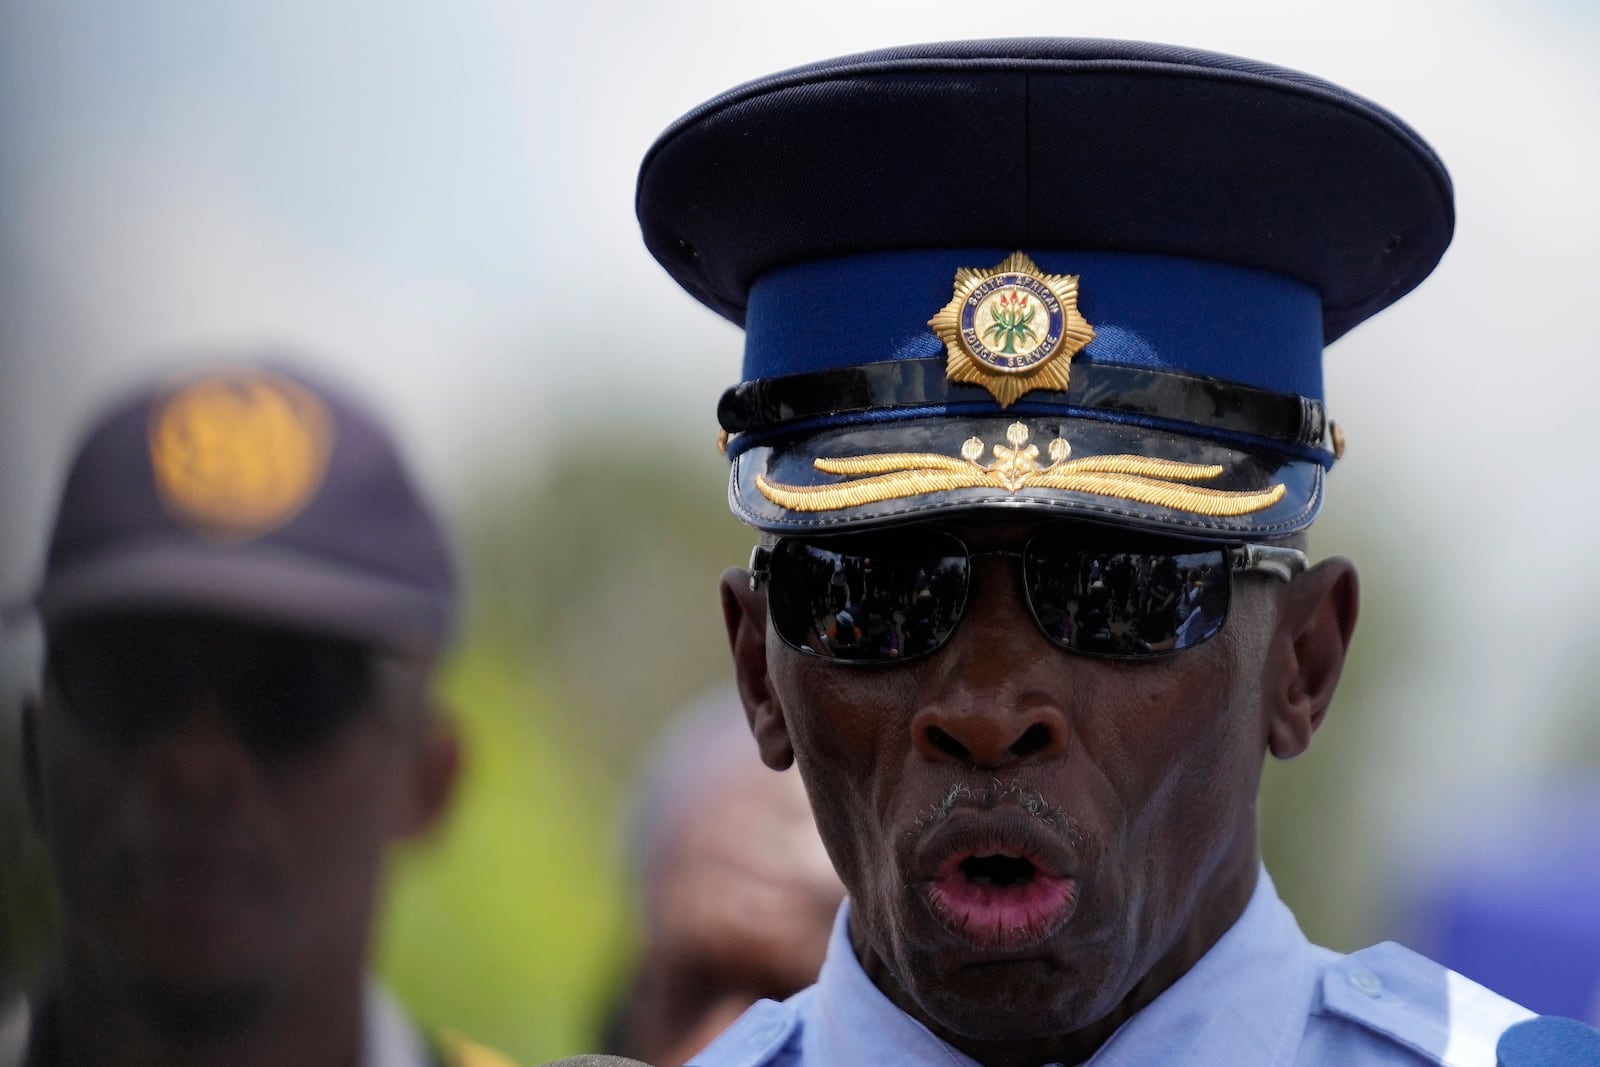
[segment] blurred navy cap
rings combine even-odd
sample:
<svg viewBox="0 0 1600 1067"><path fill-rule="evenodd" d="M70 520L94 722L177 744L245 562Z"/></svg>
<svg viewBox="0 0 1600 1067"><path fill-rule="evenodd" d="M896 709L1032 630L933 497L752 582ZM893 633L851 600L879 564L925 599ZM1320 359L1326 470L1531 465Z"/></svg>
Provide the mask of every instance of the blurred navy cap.
<svg viewBox="0 0 1600 1067"><path fill-rule="evenodd" d="M693 110L663 133L642 162L635 202L646 245L681 287L747 331L743 376L718 407L732 469L731 504L743 520L768 531L869 525L976 507L1021 507L1224 539L1280 536L1309 526L1321 502L1324 475L1344 446L1323 405L1322 347L1417 286L1441 258L1453 231L1452 187L1443 165L1416 133L1380 107L1321 79L1248 60L1162 45L1100 40L1026 39L919 45L829 60L745 84Z"/></svg>
<svg viewBox="0 0 1600 1067"><path fill-rule="evenodd" d="M191 373L140 391L113 405L92 423L72 459L50 538L45 571L33 603L47 631L81 619L133 612L178 611L267 623L401 651L435 653L445 642L453 624L456 596L454 568L440 522L414 482L389 433L364 406L275 359L255 365L229 364Z"/></svg>

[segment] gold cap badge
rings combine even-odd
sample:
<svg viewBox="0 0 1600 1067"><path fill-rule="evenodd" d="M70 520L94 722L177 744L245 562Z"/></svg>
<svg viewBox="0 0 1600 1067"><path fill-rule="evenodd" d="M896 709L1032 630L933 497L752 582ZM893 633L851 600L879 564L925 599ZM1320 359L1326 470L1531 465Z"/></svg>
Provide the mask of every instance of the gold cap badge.
<svg viewBox="0 0 1600 1067"><path fill-rule="evenodd" d="M956 272L954 297L928 324L944 343L947 351L947 380L984 386L1004 409L1028 391L1040 389L1063 391L1068 388L1070 359L1094 338L1094 330L1077 310L1078 275L1047 275L1020 250L989 271L963 267Z"/></svg>
<svg viewBox="0 0 1600 1067"><path fill-rule="evenodd" d="M275 375L251 369L207 376L184 387L157 410L150 426L149 443L156 488L167 509L177 518L213 536L234 540L259 536L289 521L305 507L322 483L332 443L333 421L322 401L308 389Z"/></svg>

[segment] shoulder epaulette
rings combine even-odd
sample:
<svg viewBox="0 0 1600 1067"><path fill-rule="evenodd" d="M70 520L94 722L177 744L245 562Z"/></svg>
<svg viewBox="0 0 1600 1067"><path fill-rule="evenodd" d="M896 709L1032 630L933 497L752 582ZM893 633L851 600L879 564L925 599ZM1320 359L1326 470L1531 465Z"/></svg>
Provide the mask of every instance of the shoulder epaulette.
<svg viewBox="0 0 1600 1067"><path fill-rule="evenodd" d="M1385 942L1331 962L1323 973L1321 1013L1342 1017L1391 1040L1442 1067L1496 1067L1496 1043L1508 1027L1533 1017L1529 1010L1397 943Z"/></svg>
<svg viewBox="0 0 1600 1067"><path fill-rule="evenodd" d="M684 1067L763 1067L774 1062L798 1024L800 1016L795 997L783 1003L769 1000L760 1001L750 1008L703 1051L691 1059Z"/></svg>

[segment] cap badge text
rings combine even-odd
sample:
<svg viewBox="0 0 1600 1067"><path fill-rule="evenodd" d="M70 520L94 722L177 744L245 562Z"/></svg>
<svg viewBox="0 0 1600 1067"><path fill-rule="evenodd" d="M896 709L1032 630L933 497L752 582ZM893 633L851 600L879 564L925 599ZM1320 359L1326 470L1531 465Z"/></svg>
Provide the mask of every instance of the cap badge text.
<svg viewBox="0 0 1600 1067"><path fill-rule="evenodd" d="M211 375L186 385L155 410L148 436L155 485L162 501L173 517L210 536L233 540L258 537L290 520L303 509L323 482L332 442L334 421L316 394L282 377L251 370Z"/></svg>
<svg viewBox="0 0 1600 1067"><path fill-rule="evenodd" d="M1070 359L1096 336L1077 308L1079 275L1047 275L1025 254L1019 250L991 269L958 268L952 300L927 323L947 347L947 380L982 386L990 392L1003 409L1033 389L1064 391L1068 388Z"/></svg>

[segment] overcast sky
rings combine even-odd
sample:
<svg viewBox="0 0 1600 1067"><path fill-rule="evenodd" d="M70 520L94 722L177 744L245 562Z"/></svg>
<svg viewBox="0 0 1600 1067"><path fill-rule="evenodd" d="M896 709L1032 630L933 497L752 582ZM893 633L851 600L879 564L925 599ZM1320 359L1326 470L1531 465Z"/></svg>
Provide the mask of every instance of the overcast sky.
<svg viewBox="0 0 1600 1067"><path fill-rule="evenodd" d="M1396 111L1436 147L1455 178L1459 222L1455 244L1430 282L1328 352L1329 407L1350 433L1351 452L1332 477L1329 509L1393 533L1432 602L1430 633L1417 636L1417 699L1435 710L1405 719L1396 741L1451 716L1463 735L1437 760L1443 773L1529 773L1518 761L1578 669L1591 670L1596 595L1594 450L1596 250L1600 245L1600 19L1593 4L1391 0L1119 3L647 2L530 3L498 0L230 3L21 1L0 8L0 593L20 592L35 569L54 488L79 419L109 391L201 344L287 339L311 344L372 392L408 436L428 480L455 502L579 417L593 435L614 403L658 410L709 441L716 393L737 376L740 335L678 291L641 248L631 204L636 165L656 134L679 114L734 83L826 56L910 41L1036 34L1130 37L1197 45L1304 69L1348 86ZM602 289L618 336L590 355L563 333Z"/></svg>

